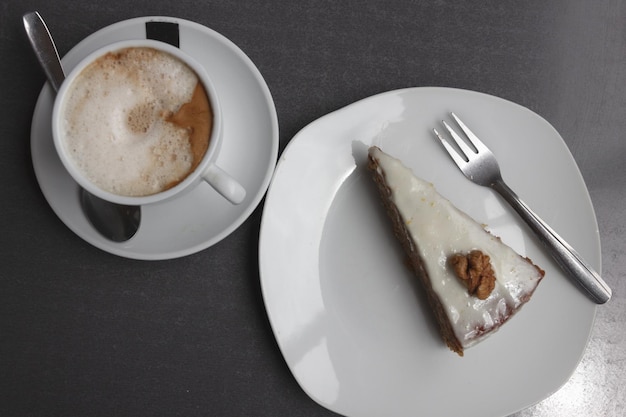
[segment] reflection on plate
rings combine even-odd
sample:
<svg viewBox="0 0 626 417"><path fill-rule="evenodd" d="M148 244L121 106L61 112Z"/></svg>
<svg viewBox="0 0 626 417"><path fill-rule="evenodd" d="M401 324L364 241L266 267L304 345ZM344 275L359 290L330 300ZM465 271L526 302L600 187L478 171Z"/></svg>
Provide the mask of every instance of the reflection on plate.
<svg viewBox="0 0 626 417"><path fill-rule="evenodd" d="M481 93L445 88L418 88L394 91L365 99L324 117L304 128L291 142L280 159L265 202L260 239L260 269L263 294L273 331L291 372L308 395L323 406L347 416L418 416L505 416L546 398L568 380L586 347L596 308L542 251L537 240L502 200L489 189L474 185L463 176L430 132L452 110L465 120L497 156L505 179L529 205L582 254L596 268L600 268L599 234L589 195L574 160L560 136L545 120L519 105ZM447 349L439 337L422 291L404 264L403 255L365 169L366 151L372 143L402 160L419 176L434 183L439 191L518 251L546 269L546 276L531 301L495 335L467 351L462 359Z"/></svg>
<svg viewBox="0 0 626 417"><path fill-rule="evenodd" d="M214 82L223 108L224 138L217 163L241 182L247 190L247 197L241 205L233 206L206 184L202 184L191 192L175 200L142 208L142 223L136 235L129 242L115 243L100 236L86 220L79 205L78 188L62 165L55 152L51 135L51 118L53 95L50 85L45 85L39 97L34 113L31 134L31 148L34 170L43 193L52 208L62 221L79 236L96 247L116 255L138 259L166 259L188 255L204 249L220 241L239 227L259 204L271 180L278 153L278 126L276 112L268 87L256 67L238 47L221 35L196 23L168 17L143 17L120 22L105 28L84 39L63 58L64 70L69 71L86 55L102 46L115 41L146 37L146 21L158 21L179 23L180 48L203 65Z"/></svg>

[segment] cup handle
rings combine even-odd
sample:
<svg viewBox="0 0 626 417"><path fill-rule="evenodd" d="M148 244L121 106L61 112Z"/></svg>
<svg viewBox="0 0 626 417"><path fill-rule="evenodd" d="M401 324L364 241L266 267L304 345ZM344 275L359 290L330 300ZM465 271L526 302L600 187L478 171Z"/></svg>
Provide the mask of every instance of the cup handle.
<svg viewBox="0 0 626 417"><path fill-rule="evenodd" d="M246 191L242 185L226 172L214 164L211 164L204 173L202 177L208 183L220 194L233 204L240 204L244 199L246 195Z"/></svg>

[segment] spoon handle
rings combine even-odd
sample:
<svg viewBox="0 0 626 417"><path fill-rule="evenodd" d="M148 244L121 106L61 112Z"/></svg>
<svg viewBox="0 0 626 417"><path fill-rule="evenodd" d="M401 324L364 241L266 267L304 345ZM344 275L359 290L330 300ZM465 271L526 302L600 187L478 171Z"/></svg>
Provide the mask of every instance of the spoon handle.
<svg viewBox="0 0 626 417"><path fill-rule="evenodd" d="M65 77L58 52L48 29L45 23L38 12L29 12L23 16L23 23L30 42L38 59L45 71L48 80L51 84L54 90L58 91Z"/></svg>

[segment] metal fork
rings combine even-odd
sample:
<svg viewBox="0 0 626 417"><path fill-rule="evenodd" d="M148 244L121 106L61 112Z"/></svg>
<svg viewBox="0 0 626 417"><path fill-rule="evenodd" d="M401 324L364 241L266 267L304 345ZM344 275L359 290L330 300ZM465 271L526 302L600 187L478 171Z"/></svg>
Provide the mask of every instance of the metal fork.
<svg viewBox="0 0 626 417"><path fill-rule="evenodd" d="M502 179L498 163L494 155L454 113L450 113L467 138L473 149L461 137L447 122L443 121L443 124L461 151L460 154L435 128L433 131L465 176L478 185L490 187L499 193L515 210L536 234L555 260L566 273L574 279L586 292L592 300L598 304L606 303L611 297L612 293L610 288L603 280L580 256L573 248L529 208Z"/></svg>

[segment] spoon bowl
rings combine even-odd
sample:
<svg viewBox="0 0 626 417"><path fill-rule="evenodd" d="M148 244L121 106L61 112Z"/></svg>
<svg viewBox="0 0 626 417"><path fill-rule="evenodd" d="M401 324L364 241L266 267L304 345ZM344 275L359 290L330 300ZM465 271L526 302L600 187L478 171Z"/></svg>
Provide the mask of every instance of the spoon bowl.
<svg viewBox="0 0 626 417"><path fill-rule="evenodd" d="M82 208L90 222L103 236L112 241L117 242L124 242L133 237L140 225L141 212L138 206L120 205L103 200L88 192L84 189L80 187L80 202Z"/></svg>

